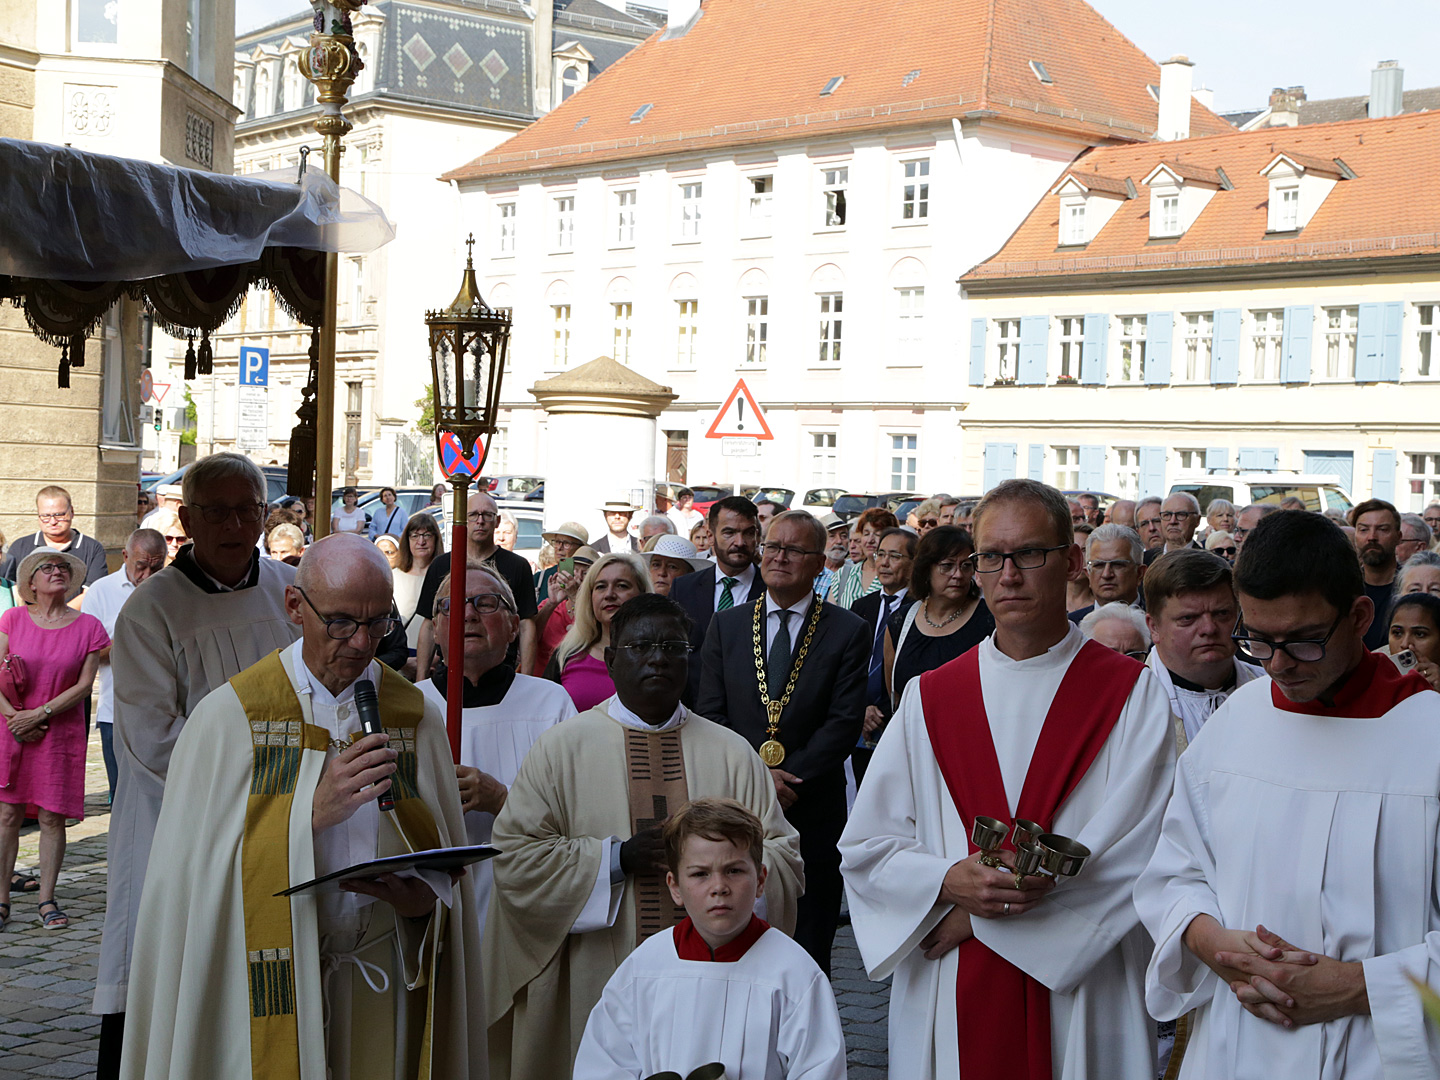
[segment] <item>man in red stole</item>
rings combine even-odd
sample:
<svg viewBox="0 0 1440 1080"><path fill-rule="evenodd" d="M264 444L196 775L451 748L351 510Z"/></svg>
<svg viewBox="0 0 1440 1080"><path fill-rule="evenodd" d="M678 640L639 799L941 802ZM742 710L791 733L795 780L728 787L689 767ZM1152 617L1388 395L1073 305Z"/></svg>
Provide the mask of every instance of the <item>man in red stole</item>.
<svg viewBox="0 0 1440 1080"><path fill-rule="evenodd" d="M840 844L853 927L871 979L893 974L889 1047L892 1075L919 1080L1152 1080L1156 1070L1155 1026L1144 1009L1144 972L1151 945L1130 900L1133 882L1154 849L1176 759L1166 694L1141 664L1086 640L1066 618L1066 582L1083 565L1065 498L1055 489L1031 480L1010 480L993 489L974 511L975 565L996 624L995 634L965 655L911 683L874 758ZM1092 854L1079 875L1056 884L1031 876L1017 889L1013 873L984 866L969 839L976 816L1029 820L1087 846Z"/></svg>

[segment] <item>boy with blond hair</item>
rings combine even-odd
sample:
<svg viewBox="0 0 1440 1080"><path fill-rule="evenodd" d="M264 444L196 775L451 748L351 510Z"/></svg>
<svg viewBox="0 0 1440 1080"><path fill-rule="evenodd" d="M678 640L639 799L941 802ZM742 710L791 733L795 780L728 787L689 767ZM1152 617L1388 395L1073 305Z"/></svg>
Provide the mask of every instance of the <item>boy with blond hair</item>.
<svg viewBox="0 0 1440 1080"><path fill-rule="evenodd" d="M671 933L658 934L641 944L618 968L590 1016L575 1065L574 1080L638 1080L663 1070L686 1075L706 1064L723 1063L727 1080L843 1080L847 1072L844 1038L830 983L804 949L754 914L755 903L764 891L763 826L755 815L732 799L704 798L687 804L667 822L663 834L671 897L687 914Z"/></svg>

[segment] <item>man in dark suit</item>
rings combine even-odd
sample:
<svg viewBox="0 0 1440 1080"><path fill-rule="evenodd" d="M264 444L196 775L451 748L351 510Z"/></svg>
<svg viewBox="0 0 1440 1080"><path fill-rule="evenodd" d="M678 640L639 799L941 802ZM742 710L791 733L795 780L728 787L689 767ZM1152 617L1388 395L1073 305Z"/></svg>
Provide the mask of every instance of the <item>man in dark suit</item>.
<svg viewBox="0 0 1440 1080"><path fill-rule="evenodd" d="M871 637L863 619L813 596L813 580L823 566L826 530L818 520L803 510L778 514L768 529L761 566L766 592L760 598L714 615L702 651L702 683L695 711L746 736L770 767L782 809L800 834L807 888L799 903L795 939L828 975L831 947L838 922L842 888L837 843L846 821L844 762L861 734ZM781 706L777 724L770 724L766 702ZM763 692L757 667L757 637L764 676Z"/></svg>
<svg viewBox="0 0 1440 1080"><path fill-rule="evenodd" d="M624 501L610 500L601 508L605 518L608 532L589 545L599 554L628 551L639 552L641 546L638 540L627 532L635 509Z"/></svg>
<svg viewBox="0 0 1440 1080"><path fill-rule="evenodd" d="M881 726L888 720L892 712L889 694L885 686L884 657L885 629L893 615L904 612L914 601L909 594L910 574L919 540L918 535L907 528L887 528L881 535L875 556L877 576L882 588L858 598L851 605L850 610L865 621L871 632L871 648L868 662L862 739L852 752L851 758L857 786L862 782Z"/></svg>
<svg viewBox="0 0 1440 1080"><path fill-rule="evenodd" d="M764 592L764 584L755 562L760 537L755 504L741 496L728 496L711 505L707 520L714 539L715 565L674 579L669 596L684 607L692 619L691 644L698 654L714 613L757 600ZM683 700L688 707L694 708L699 694L703 664L697 654L691 658L689 681Z"/></svg>

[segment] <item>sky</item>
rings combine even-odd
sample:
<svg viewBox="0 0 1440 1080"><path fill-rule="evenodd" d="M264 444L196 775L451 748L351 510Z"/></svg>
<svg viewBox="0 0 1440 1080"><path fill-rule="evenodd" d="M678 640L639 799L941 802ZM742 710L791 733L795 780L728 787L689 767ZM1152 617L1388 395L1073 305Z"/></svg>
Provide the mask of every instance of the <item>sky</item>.
<svg viewBox="0 0 1440 1080"><path fill-rule="evenodd" d="M1208 0L1204 4L1178 5L1146 0L1089 0L1109 21L1157 62L1181 52L1195 62L1194 83L1214 90L1217 111L1235 111L1266 106L1271 87L1303 85L1309 99L1367 95L1371 72L1378 61L1396 59L1403 69L1406 88L1440 85L1440 23L1424 0L1280 0ZM237 32L243 33L309 8L303 0L237 0Z"/></svg>

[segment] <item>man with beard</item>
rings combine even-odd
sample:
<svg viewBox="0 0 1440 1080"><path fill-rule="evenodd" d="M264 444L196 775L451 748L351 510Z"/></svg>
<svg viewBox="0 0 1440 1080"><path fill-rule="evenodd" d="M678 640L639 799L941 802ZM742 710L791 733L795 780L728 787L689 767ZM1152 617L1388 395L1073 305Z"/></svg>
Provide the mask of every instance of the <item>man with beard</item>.
<svg viewBox="0 0 1440 1080"><path fill-rule="evenodd" d="M819 519L827 531L827 541L824 566L815 581L815 594L824 597L828 591L835 575L847 562L849 551L849 527L847 522L833 513L827 513Z"/></svg>
<svg viewBox="0 0 1440 1080"><path fill-rule="evenodd" d="M1374 619L1364 634L1366 648L1373 650L1385 645L1388 634L1388 615L1397 569L1396 549L1401 539L1401 521L1399 513L1389 501L1371 498L1355 506L1351 513L1350 524L1355 528L1355 539L1364 579L1364 591L1374 605Z"/></svg>

